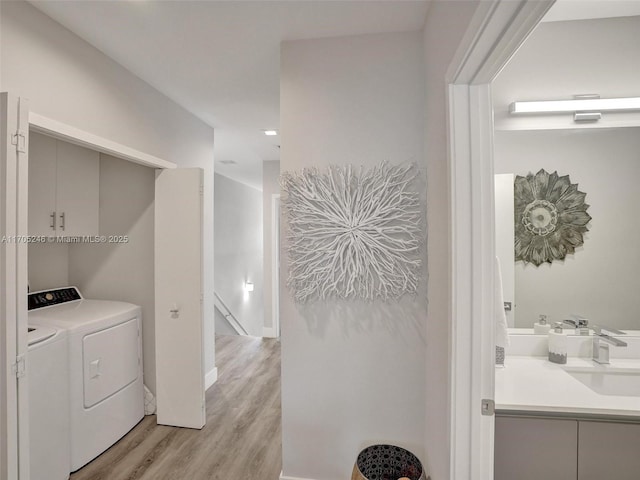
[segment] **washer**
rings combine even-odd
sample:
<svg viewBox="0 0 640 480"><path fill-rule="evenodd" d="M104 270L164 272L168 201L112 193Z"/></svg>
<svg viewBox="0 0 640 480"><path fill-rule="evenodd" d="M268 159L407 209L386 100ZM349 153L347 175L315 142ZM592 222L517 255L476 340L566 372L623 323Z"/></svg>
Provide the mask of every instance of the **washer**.
<svg viewBox="0 0 640 480"><path fill-rule="evenodd" d="M70 466L70 450L68 352L67 331L39 325L30 325L28 336L27 365L29 420L30 480L65 480L69 478Z"/></svg>
<svg viewBox="0 0 640 480"><path fill-rule="evenodd" d="M36 292L29 295L29 323L43 325L66 330L68 335L68 349L71 471L78 470L110 447L139 422L144 417L144 402L141 335L141 310L139 306L124 302L84 299L76 287L68 287L59 289Z"/></svg>

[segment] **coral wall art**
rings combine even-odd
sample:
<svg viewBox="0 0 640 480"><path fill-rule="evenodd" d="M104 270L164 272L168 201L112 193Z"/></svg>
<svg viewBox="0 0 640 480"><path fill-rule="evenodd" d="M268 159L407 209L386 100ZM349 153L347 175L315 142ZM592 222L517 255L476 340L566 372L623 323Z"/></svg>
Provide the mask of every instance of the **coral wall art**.
<svg viewBox="0 0 640 480"><path fill-rule="evenodd" d="M416 294L422 263L421 247L424 238L423 215L420 196L416 188L418 173L416 164L394 165L382 163L372 168L345 166L330 166L324 172L314 168L295 173L285 172L281 177L284 210L287 222L287 249L289 260L288 285L296 302L301 303L330 298L342 299L389 300L398 299L405 294Z"/></svg>
<svg viewBox="0 0 640 480"><path fill-rule="evenodd" d="M585 211L590 207L585 202L586 193L578 191L578 184L572 184L568 175L560 176L555 172L551 174L542 169L535 174L530 173L525 177L516 175L514 183L515 231L515 260L539 266L543 263L551 263L555 260L563 260L567 254L573 254L576 248L584 244L584 235L587 231L591 216Z"/></svg>

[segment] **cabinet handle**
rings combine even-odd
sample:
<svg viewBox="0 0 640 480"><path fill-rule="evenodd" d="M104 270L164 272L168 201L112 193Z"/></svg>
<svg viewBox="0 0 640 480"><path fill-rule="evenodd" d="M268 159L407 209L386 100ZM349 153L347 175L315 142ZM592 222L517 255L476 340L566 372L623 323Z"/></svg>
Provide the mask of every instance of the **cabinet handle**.
<svg viewBox="0 0 640 480"><path fill-rule="evenodd" d="M50 226L51 229L55 231L56 225L56 213L55 211L50 214L51 221Z"/></svg>
<svg viewBox="0 0 640 480"><path fill-rule="evenodd" d="M65 212L63 212L60 214L60 218L61 222L60 225L60 229L64 231L65 229Z"/></svg>

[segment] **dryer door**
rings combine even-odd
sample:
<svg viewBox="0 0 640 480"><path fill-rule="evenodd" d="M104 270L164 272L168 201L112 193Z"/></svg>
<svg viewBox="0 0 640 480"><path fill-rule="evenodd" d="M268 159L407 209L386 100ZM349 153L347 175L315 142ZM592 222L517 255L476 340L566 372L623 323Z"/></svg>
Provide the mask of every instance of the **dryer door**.
<svg viewBox="0 0 640 480"><path fill-rule="evenodd" d="M133 382L138 378L140 357L138 337L139 330L137 317L126 322L88 335L83 338L84 407L89 408L103 401L121 390Z"/></svg>

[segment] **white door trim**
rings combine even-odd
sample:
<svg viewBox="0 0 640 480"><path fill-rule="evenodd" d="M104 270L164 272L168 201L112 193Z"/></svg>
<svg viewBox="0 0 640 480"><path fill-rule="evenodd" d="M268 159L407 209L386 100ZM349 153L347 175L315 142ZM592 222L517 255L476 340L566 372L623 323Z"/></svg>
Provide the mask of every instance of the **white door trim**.
<svg viewBox="0 0 640 480"><path fill-rule="evenodd" d="M494 243L493 172L493 127L490 83L531 32L552 4L554 0L521 0L513 1L493 0L489 2L481 2L447 74L449 105L449 157L452 255L451 264L451 297L450 444L450 480L493 480L493 439L494 417L481 415L481 399L493 399L495 344L494 334L493 289L495 247Z"/></svg>
<svg viewBox="0 0 640 480"><path fill-rule="evenodd" d="M273 336L277 338L280 337L280 271L279 267L280 259L280 202L280 194L272 194L271 199L271 211L272 215L271 230L272 237L271 241L272 251L271 260L272 282L272 320Z"/></svg>
<svg viewBox="0 0 640 480"><path fill-rule="evenodd" d="M2 130L0 172L0 235L5 237L0 244L0 349L3 367L0 373L0 475L1 480L29 480L29 448L28 383L26 376L27 330L27 260L28 148L28 100L5 93L1 93L0 110ZM19 148L11 142L18 132L21 137L18 142Z"/></svg>

